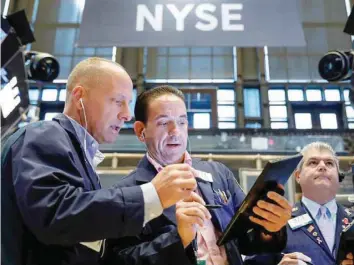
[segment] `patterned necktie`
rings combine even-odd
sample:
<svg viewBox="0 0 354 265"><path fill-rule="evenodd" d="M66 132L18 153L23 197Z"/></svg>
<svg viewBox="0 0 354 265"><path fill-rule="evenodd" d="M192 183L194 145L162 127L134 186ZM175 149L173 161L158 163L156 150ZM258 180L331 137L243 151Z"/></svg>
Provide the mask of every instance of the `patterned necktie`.
<svg viewBox="0 0 354 265"><path fill-rule="evenodd" d="M334 222L332 222L331 218L331 214L328 208L322 205L319 209L318 213L316 216L317 223L326 242L332 254L334 243L335 226Z"/></svg>

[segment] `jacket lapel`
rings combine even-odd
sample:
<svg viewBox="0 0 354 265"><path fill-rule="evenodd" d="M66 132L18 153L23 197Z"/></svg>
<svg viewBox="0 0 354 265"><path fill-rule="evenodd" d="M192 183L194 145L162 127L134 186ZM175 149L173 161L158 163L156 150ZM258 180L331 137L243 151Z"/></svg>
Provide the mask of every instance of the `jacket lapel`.
<svg viewBox="0 0 354 265"><path fill-rule="evenodd" d="M137 185L141 185L152 181L152 180L158 173L154 166L150 163L145 155L139 163L138 163L135 180ZM163 214L167 219L175 225L177 225L176 218L176 209L175 205L172 206L166 209L164 209Z"/></svg>
<svg viewBox="0 0 354 265"><path fill-rule="evenodd" d="M203 198L206 204L210 204L214 205L216 204L213 189L213 184L203 180L197 179L198 187ZM222 225L221 218L219 215L219 211L223 210L221 209L210 209L209 211L212 217L211 222L212 220L213 225L220 231L222 231Z"/></svg>
<svg viewBox="0 0 354 265"><path fill-rule="evenodd" d="M293 211L293 216L299 216L305 214L309 214L313 222L300 228L307 236L323 249L326 253L328 255L333 259L335 259L334 258L326 243L324 238L321 233L319 228L316 223L315 219L307 209L302 203L298 203L296 206L298 209L295 211Z"/></svg>
<svg viewBox="0 0 354 265"><path fill-rule="evenodd" d="M342 231L350 222L350 213L345 211L344 207L339 204L337 204L338 208L337 214L336 225L335 235L334 250L335 255L336 257L340 241L340 236L342 232Z"/></svg>
<svg viewBox="0 0 354 265"><path fill-rule="evenodd" d="M82 145L80 140L77 136L74 128L70 120L63 114L58 114L53 120L58 122L68 133L70 137L73 141L77 143L76 145L74 144L76 151L81 159L81 161L83 161L86 163L83 163L89 180L91 184L91 185L87 182L87 178L83 177L84 184L86 188L88 188L92 185L95 189L100 189L101 187L98 175L97 174L93 169L91 165L88 161L84 152L84 149Z"/></svg>
<svg viewBox="0 0 354 265"><path fill-rule="evenodd" d="M214 182L209 182L200 178L196 178L197 182L198 188L206 204L215 204L213 186ZM198 159L193 159L193 168L195 168L197 170L205 172L205 168L201 167Z"/></svg>
<svg viewBox="0 0 354 265"><path fill-rule="evenodd" d="M158 172L148 160L146 156L146 154L140 161L137 166L135 179L137 184L140 185L146 183L151 182L153 178L157 175Z"/></svg>
<svg viewBox="0 0 354 265"><path fill-rule="evenodd" d="M213 182L209 182L205 180L198 178L197 179L198 188L206 204L211 204L213 205L218 204L215 200L215 196L214 187L217 187L222 184L217 183L217 179L213 177ZM222 231L222 225L221 218L219 214L222 209L210 209L209 211L212 217L211 221L212 221L213 225L220 231ZM193 159L193 167L198 170L206 172L204 167L200 167L199 160L197 160Z"/></svg>
<svg viewBox="0 0 354 265"><path fill-rule="evenodd" d="M215 204L214 195L212 187L212 183L210 183L206 181L202 180L198 178L197 181L198 188L206 204Z"/></svg>

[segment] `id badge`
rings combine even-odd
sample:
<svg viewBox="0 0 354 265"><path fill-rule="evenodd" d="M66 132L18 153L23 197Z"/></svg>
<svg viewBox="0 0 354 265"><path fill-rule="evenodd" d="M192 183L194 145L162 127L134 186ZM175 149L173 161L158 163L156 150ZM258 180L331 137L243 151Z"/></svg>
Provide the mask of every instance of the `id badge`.
<svg viewBox="0 0 354 265"><path fill-rule="evenodd" d="M206 260L197 260L197 265L206 265Z"/></svg>
<svg viewBox="0 0 354 265"><path fill-rule="evenodd" d="M307 213L300 216L290 219L288 222L289 225L292 230L295 230L299 228L309 224L313 222L310 216Z"/></svg>

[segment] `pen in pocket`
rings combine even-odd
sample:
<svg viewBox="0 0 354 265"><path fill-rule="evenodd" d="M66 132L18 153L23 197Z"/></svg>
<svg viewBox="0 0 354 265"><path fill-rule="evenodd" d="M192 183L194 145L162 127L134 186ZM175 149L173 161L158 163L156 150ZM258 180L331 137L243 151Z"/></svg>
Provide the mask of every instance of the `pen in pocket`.
<svg viewBox="0 0 354 265"><path fill-rule="evenodd" d="M218 190L218 195L222 201L223 203L227 203L227 199L225 193L219 189Z"/></svg>

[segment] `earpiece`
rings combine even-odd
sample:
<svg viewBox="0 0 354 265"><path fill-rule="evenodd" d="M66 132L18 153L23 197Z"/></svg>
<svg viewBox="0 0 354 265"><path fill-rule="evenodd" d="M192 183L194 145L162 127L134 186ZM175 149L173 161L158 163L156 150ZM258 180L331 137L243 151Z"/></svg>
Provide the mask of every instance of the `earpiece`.
<svg viewBox="0 0 354 265"><path fill-rule="evenodd" d="M141 140L145 140L145 133L144 135L145 129L143 129L140 137L141 137Z"/></svg>
<svg viewBox="0 0 354 265"><path fill-rule="evenodd" d="M87 150L85 149L87 149L86 144L87 128L87 121L85 109L82 98L79 99L79 100L81 104L83 111L84 118L85 124L85 129L84 142L84 146L85 154Z"/></svg>
<svg viewBox="0 0 354 265"><path fill-rule="evenodd" d="M339 182L342 182L344 179L346 175L344 172L339 171L338 176L339 174Z"/></svg>

